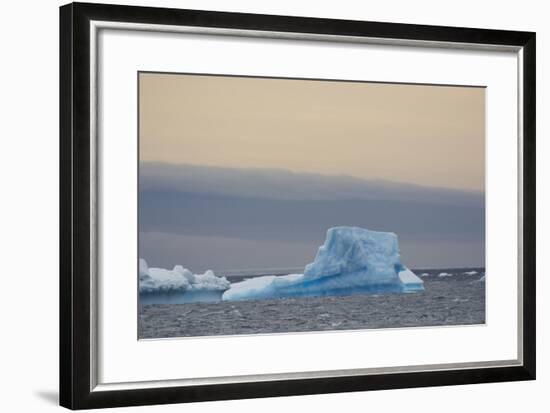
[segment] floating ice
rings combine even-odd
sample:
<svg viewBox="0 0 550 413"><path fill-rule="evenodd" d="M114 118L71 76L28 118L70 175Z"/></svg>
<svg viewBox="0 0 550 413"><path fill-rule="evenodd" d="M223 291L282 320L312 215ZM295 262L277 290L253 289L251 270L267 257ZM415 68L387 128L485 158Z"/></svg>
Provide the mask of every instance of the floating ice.
<svg viewBox="0 0 550 413"><path fill-rule="evenodd" d="M404 288L404 292L420 291L424 290L423 281L419 278L408 268L404 268L404 270L400 271L398 275L400 280L403 284Z"/></svg>
<svg viewBox="0 0 550 413"><path fill-rule="evenodd" d="M479 273L476 271L469 271L467 272L462 273L465 275L471 276L476 275Z"/></svg>
<svg viewBox="0 0 550 413"><path fill-rule="evenodd" d="M336 227L328 230L324 245L320 247L313 263L307 265L303 274L291 274L284 276L269 276L257 277L233 284L223 295L223 300L247 300L290 297L347 295L357 293L399 293L423 290L423 281L401 264L396 234L391 233L377 232L355 227Z"/></svg>
<svg viewBox="0 0 550 413"><path fill-rule="evenodd" d="M454 275L452 273L442 272L438 274L438 277L450 277Z"/></svg>
<svg viewBox="0 0 550 413"><path fill-rule="evenodd" d="M206 301L219 300L224 291L228 289L230 284L225 277L217 277L210 269L203 274L195 274L178 264L171 270L159 268L149 268L145 260L140 258L139 263L139 285L140 299L143 304L158 303L174 303L198 301Z"/></svg>

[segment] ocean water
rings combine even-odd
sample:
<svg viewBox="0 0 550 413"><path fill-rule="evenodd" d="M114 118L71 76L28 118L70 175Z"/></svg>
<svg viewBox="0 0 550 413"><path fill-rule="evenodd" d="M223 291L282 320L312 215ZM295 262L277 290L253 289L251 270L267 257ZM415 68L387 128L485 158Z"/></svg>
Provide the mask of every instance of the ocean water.
<svg viewBox="0 0 550 413"><path fill-rule="evenodd" d="M331 297L316 297L226 302L199 302L180 304L152 304L140 303L138 325L139 337L143 339L157 338L280 333L364 329L485 324L485 283L479 280L485 273L485 268L462 268L458 269L420 269L412 270L424 280L424 291L405 294L371 294ZM228 276L231 283L255 276L254 274Z"/></svg>

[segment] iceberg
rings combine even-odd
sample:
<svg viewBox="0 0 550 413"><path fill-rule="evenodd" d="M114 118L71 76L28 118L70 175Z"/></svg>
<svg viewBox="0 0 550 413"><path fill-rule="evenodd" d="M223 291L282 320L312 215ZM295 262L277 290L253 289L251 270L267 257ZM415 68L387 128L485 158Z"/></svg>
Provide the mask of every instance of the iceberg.
<svg viewBox="0 0 550 413"><path fill-rule="evenodd" d="M356 227L335 227L329 229L324 244L319 248L314 261L306 266L303 274L291 274L283 276L268 276L256 277L233 284L222 296L222 300L251 300L295 297L348 295L362 293L397 293L414 292L423 290L423 281L407 268L401 264L397 237L394 233L378 232Z"/></svg>
<svg viewBox="0 0 550 413"><path fill-rule="evenodd" d="M139 259L139 282L140 304L172 304L202 301L219 301L224 291L228 289L230 285L229 281L224 277L217 277L211 269L202 274L195 274L178 264L171 270L160 268L149 268L145 259Z"/></svg>

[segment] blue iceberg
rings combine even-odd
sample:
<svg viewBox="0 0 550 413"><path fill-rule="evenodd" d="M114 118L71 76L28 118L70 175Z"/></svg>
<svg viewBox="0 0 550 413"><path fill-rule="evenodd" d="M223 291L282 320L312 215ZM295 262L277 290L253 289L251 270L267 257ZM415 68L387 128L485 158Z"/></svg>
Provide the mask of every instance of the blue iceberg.
<svg viewBox="0 0 550 413"><path fill-rule="evenodd" d="M218 277L210 269L203 274L195 274L178 264L171 270L160 268L149 268L145 259L139 259L139 284L140 302L142 305L153 304L176 304L194 302L205 302L220 301L223 293L229 288L230 284L228 280L224 277Z"/></svg>
<svg viewBox="0 0 550 413"><path fill-rule="evenodd" d="M266 276L253 278L234 284L223 294L222 300L250 300L295 297L348 295L362 293L403 293L423 290L423 281L407 268L401 264L397 237L394 233L378 232L356 227L336 227L328 230L325 242L319 249L313 262L306 266L303 274L291 274L283 276Z"/></svg>

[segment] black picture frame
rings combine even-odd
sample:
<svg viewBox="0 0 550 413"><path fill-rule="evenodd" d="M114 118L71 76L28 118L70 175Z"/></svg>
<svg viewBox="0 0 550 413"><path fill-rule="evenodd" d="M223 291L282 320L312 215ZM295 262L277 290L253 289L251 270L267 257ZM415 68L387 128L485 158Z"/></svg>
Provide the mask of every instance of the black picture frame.
<svg viewBox="0 0 550 413"><path fill-rule="evenodd" d="M72 409L95 408L235 399L450 385L535 379L536 363L536 323L535 258L536 254L535 119L535 84L536 35L531 32L524 32L311 18L96 4L73 3L60 7L60 304L60 405ZM90 240L92 220L89 207L91 186L90 171L90 24L92 20L155 24L319 34L460 43L515 46L522 49L523 100L522 105L523 160L523 205L522 226L523 234L522 288L523 362L520 366L408 372L252 382L105 391L92 391L91 326Z"/></svg>

